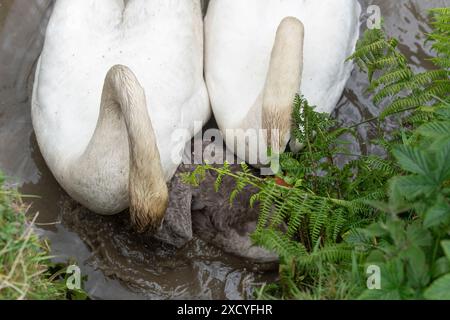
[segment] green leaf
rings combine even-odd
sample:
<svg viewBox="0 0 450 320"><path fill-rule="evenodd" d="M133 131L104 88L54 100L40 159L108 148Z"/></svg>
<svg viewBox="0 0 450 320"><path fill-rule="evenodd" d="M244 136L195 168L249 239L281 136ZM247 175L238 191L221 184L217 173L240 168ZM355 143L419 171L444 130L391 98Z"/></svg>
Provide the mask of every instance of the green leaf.
<svg viewBox="0 0 450 320"><path fill-rule="evenodd" d="M389 261L385 264L381 266L381 277L382 279L381 284L383 289L389 289L400 288L403 286L405 279L404 267L404 263L398 258L394 258Z"/></svg>
<svg viewBox="0 0 450 320"><path fill-rule="evenodd" d="M431 246L432 242L432 237L431 232L421 226L420 220L417 220L412 223L407 227L406 232L408 241L414 245L421 247L427 247Z"/></svg>
<svg viewBox="0 0 450 320"><path fill-rule="evenodd" d="M441 245L443 249L445 254L449 261L450 263L450 240L445 240L441 242Z"/></svg>
<svg viewBox="0 0 450 320"><path fill-rule="evenodd" d="M420 134L426 137L433 138L441 138L442 136L446 136L450 137L450 121L437 121L429 123L428 123L418 128L417 131Z"/></svg>
<svg viewBox="0 0 450 320"><path fill-rule="evenodd" d="M424 251L420 247L416 246L412 246L407 249L401 252L400 256L407 260L407 280L410 286L415 288L419 288L425 286L429 281L429 277L428 273L429 269L426 260L426 256Z"/></svg>
<svg viewBox="0 0 450 320"><path fill-rule="evenodd" d="M429 195L433 194L437 187L436 184L431 181L425 177L421 176L404 176L402 177L396 177L390 180L390 186L390 191L389 189L390 200L395 207L403 207L405 203L404 199L410 200L414 200L420 196L424 196L428 197Z"/></svg>
<svg viewBox="0 0 450 320"><path fill-rule="evenodd" d="M374 223L364 229L363 231L365 235L372 238L373 237L380 237L387 236L389 233L387 228L383 225L379 223Z"/></svg>
<svg viewBox="0 0 450 320"><path fill-rule="evenodd" d="M450 262L448 258L446 257L441 257L434 262L431 274L433 279L435 279L448 273L450 273Z"/></svg>
<svg viewBox="0 0 450 320"><path fill-rule="evenodd" d="M393 154L403 169L410 172L425 176L429 176L432 172L431 168L430 161L427 154L419 149L404 145L402 145L397 147L393 150Z"/></svg>
<svg viewBox="0 0 450 320"><path fill-rule="evenodd" d="M388 221L387 220L386 226L389 230L390 236L393 240L396 247L400 247L403 246L407 237L405 230L405 222L399 219L392 219Z"/></svg>
<svg viewBox="0 0 450 320"><path fill-rule="evenodd" d="M386 261L385 252L384 252L380 250L372 250L368 256L367 255L366 263L375 264L381 264L385 262Z"/></svg>
<svg viewBox="0 0 450 320"><path fill-rule="evenodd" d="M450 216L450 206L444 200L440 200L442 201L439 201L427 211L425 216L424 223L424 227L426 228L430 228L438 226L448 221Z"/></svg>
<svg viewBox="0 0 450 320"><path fill-rule="evenodd" d="M425 298L429 300L450 300L450 274L448 274L433 282L432 284L424 293Z"/></svg>
<svg viewBox="0 0 450 320"><path fill-rule="evenodd" d="M445 181L446 180L450 179L450 139L448 139L442 143L439 144L438 148L439 148L436 155L436 167L437 165L436 174L436 179L441 183Z"/></svg>

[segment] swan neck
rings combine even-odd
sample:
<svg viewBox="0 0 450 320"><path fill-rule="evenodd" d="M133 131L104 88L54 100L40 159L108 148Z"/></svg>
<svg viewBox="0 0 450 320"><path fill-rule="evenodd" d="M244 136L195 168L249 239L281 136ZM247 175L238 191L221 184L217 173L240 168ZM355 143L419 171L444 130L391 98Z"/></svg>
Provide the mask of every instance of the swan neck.
<svg viewBox="0 0 450 320"><path fill-rule="evenodd" d="M299 93L303 69L304 26L297 18L289 17L283 20L278 28L271 57L263 95L262 114L262 125L263 129L267 130L268 138L275 152L283 152L289 140L291 131L293 106L295 95Z"/></svg>
<svg viewBox="0 0 450 320"><path fill-rule="evenodd" d="M88 149L98 157L100 157L103 149L116 150L120 153L120 137L126 136L125 140L128 141L129 169L129 190L130 212L131 221L137 230L142 232L149 228L157 229L163 218L167 207L168 193L160 158L156 137L148 112L145 93L132 71L124 66L114 66L108 73L105 79L103 90L98 124ZM113 137L117 135L117 140Z"/></svg>
<svg viewBox="0 0 450 320"><path fill-rule="evenodd" d="M273 47L271 54L265 85L261 94L242 122L241 127L245 129L251 128L262 129L266 132L267 136L266 145L271 147L272 151L278 153L283 152L289 140L291 131L293 106L295 96L300 90L303 67L304 28L302 23L297 18L289 17L282 20L277 30Z"/></svg>

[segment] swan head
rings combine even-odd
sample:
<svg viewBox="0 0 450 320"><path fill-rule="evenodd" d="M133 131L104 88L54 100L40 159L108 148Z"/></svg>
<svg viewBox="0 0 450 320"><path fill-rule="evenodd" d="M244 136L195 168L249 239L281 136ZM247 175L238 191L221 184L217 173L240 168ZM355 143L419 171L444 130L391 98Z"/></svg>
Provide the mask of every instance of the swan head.
<svg viewBox="0 0 450 320"><path fill-rule="evenodd" d="M155 232L159 229L164 219L168 207L169 195L167 185L164 183L159 184L158 191L154 186L148 185L143 185L140 183L133 183L130 187L130 215L132 223L137 232L141 233L146 231Z"/></svg>

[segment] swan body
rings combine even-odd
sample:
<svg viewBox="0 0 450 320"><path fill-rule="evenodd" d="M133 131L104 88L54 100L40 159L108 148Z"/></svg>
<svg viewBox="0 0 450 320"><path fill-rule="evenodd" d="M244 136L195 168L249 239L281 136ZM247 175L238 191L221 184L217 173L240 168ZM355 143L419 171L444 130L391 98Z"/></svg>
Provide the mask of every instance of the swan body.
<svg viewBox="0 0 450 320"><path fill-rule="evenodd" d="M200 1L170 0L57 0L47 29L45 43L37 68L33 93L32 112L33 124L41 151L49 167L60 184L73 198L93 211L105 215L118 213L131 205L131 212L137 212L135 219L140 228L159 222L166 208L168 195L165 184L174 174L180 162L173 155L182 152L186 142L195 134L194 122L206 123L210 116L209 100L203 77L203 25ZM192 133L182 141L172 139L172 133L179 129Z"/></svg>
<svg viewBox="0 0 450 320"><path fill-rule="evenodd" d="M321 112L331 112L337 104L352 70L352 64L344 61L353 53L359 34L359 17L361 9L358 0L211 0L205 21L205 75L214 115L222 131L240 129L281 129L278 152L283 150L289 139L291 104L296 93L300 93ZM238 156L247 160L250 155L237 151ZM279 118L276 123L264 123Z"/></svg>

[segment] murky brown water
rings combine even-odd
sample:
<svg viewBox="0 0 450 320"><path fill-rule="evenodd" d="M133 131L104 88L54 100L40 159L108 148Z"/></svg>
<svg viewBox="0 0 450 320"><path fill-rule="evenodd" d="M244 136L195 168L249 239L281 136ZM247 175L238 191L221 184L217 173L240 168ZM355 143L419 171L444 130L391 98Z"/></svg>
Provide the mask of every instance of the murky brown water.
<svg viewBox="0 0 450 320"><path fill-rule="evenodd" d="M31 123L29 91L33 78L33 67L39 54L45 29L45 22L51 10L51 0L0 0L0 167L8 176L11 183L19 186L24 193L38 195L40 199L29 199L33 204L32 211L40 211L39 230L51 240L53 253L60 261L74 257L87 277L86 290L95 298L143 299L176 298L198 299L219 298L237 299L250 297L251 285L274 278L274 271L264 272L260 266L227 254L197 238L185 248L178 250L148 240L135 234L128 229L125 215L109 218L93 215L71 201L53 178L41 156L35 140ZM450 0L360 0L363 7L373 4L380 5L389 34L399 38L402 44L401 48L408 56L417 69L429 69L429 48L423 48L423 33L428 31L426 10L433 7L450 6ZM354 124L378 114L379 110L370 103L369 97L364 92L367 83L365 75L354 72L336 112L337 117L347 124ZM376 152L371 146L365 143L371 135L373 128L369 125L359 127L359 138L352 144L356 152Z"/></svg>

